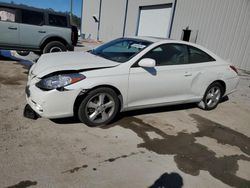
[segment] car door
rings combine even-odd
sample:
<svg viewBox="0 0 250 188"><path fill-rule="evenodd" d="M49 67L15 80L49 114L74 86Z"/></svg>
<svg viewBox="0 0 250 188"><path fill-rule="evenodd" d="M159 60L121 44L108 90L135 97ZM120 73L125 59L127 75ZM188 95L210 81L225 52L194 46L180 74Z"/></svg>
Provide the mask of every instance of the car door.
<svg viewBox="0 0 250 188"><path fill-rule="evenodd" d="M149 105L165 103L174 103L180 101L188 100L192 98L190 88L193 77L192 69L188 63L189 58L188 55L188 49L186 45L176 44L165 44L155 48L144 55L141 59L146 58L150 58L156 60L156 66L152 68L139 67L137 63L130 68L129 83L128 107L132 107L144 105Z"/></svg>
<svg viewBox="0 0 250 188"><path fill-rule="evenodd" d="M19 25L17 22L16 10L14 9L7 8L3 7L0 7L0 46L3 47L10 47L17 46L19 43Z"/></svg>
<svg viewBox="0 0 250 188"><path fill-rule="evenodd" d="M20 34L20 42L21 46L25 47L38 48L42 40L47 34L47 29L45 25L45 14L42 12L26 10L21 10L21 15Z"/></svg>
<svg viewBox="0 0 250 188"><path fill-rule="evenodd" d="M190 88L191 88L190 93L193 97L198 97L202 98L206 89L211 82L212 80L216 79L215 75L216 75L214 71L216 66L215 59L207 53L204 51L193 46L189 45L187 45L189 53L189 60L188 62L191 69L190 72L192 72L192 82Z"/></svg>

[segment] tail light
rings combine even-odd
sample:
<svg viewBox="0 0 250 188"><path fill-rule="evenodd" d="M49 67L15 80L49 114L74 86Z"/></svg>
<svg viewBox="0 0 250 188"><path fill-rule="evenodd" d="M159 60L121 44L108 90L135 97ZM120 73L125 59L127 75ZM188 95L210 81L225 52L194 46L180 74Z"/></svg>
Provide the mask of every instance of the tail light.
<svg viewBox="0 0 250 188"><path fill-rule="evenodd" d="M234 66L230 65L230 67L237 75L238 73L238 71Z"/></svg>

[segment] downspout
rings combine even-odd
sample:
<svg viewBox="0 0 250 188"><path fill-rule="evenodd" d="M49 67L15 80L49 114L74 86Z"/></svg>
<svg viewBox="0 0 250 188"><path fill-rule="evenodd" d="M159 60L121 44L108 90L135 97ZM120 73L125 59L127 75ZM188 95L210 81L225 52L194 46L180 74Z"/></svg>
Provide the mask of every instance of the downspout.
<svg viewBox="0 0 250 188"><path fill-rule="evenodd" d="M100 29L101 13L102 5L102 0L100 0L99 8L99 12L98 23L97 38L97 41L99 41Z"/></svg>
<svg viewBox="0 0 250 188"><path fill-rule="evenodd" d="M174 18L177 4L177 0L174 0L173 8L171 20L171 24L170 25L168 38L172 37L171 36L173 26L174 22Z"/></svg>
<svg viewBox="0 0 250 188"><path fill-rule="evenodd" d="M126 4L125 13L124 23L123 32L123 38L125 35L126 26L127 22L127 18L128 6L128 1L130 0L126 0Z"/></svg>
<svg viewBox="0 0 250 188"><path fill-rule="evenodd" d="M82 36L83 28L82 30L83 22L83 9L84 3L83 5L83 0L81 0L81 18L80 31L81 38Z"/></svg>

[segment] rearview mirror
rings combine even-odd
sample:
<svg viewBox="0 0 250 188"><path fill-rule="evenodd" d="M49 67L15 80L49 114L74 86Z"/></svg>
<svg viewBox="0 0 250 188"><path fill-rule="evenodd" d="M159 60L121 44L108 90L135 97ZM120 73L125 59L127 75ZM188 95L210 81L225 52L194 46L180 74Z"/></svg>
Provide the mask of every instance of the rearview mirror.
<svg viewBox="0 0 250 188"><path fill-rule="evenodd" d="M145 67L152 68L156 66L156 63L154 59L149 58L145 58L141 60L140 60L138 64L140 67Z"/></svg>

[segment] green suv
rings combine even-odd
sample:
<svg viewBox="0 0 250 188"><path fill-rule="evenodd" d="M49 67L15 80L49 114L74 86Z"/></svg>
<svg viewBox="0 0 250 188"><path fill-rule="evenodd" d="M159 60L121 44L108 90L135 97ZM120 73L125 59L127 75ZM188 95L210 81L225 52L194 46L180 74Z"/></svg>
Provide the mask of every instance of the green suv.
<svg viewBox="0 0 250 188"><path fill-rule="evenodd" d="M0 3L0 49L31 51L42 54L43 53L48 53L64 51L73 51L78 39L77 28L70 25L70 18L67 14L59 13L52 11L43 9L39 9L23 5L19 5L6 3Z"/></svg>

